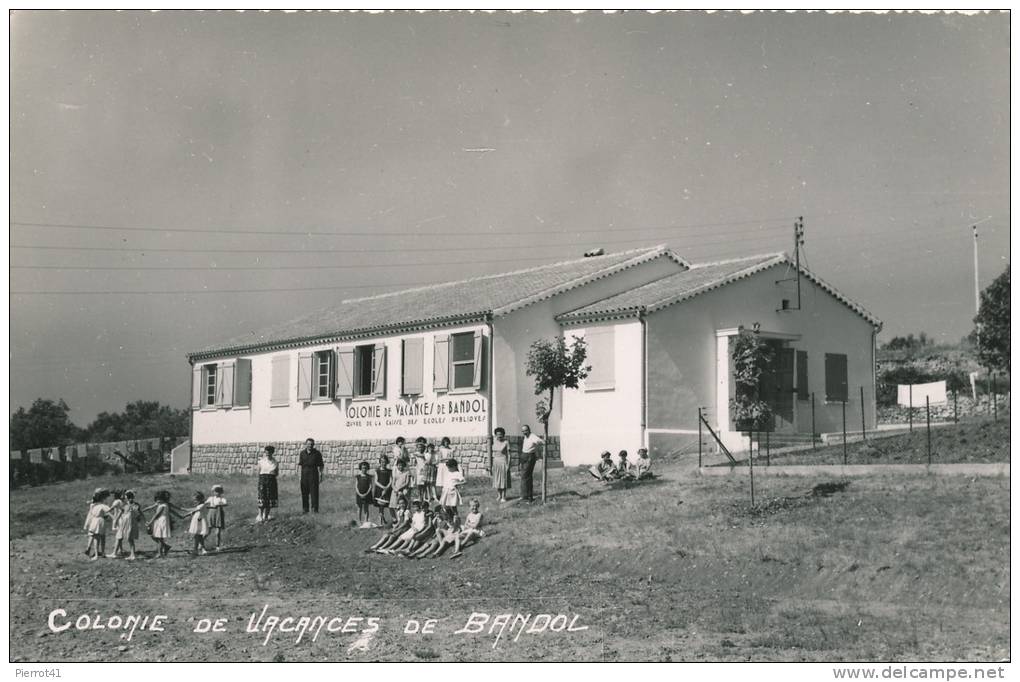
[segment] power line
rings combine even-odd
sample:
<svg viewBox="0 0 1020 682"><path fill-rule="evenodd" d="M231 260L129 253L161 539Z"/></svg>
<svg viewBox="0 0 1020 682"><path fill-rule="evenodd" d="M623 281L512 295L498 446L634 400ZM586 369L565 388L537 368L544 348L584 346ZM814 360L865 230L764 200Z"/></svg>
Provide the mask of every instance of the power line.
<svg viewBox="0 0 1020 682"><path fill-rule="evenodd" d="M516 230L508 232L450 231L409 232L403 231L332 231L292 230L263 230L208 228L161 228L157 227L89 225L70 223L57 223L10 221L11 226L85 230L97 230L164 233L170 232L202 234L296 236L371 237L390 236L411 237L458 236L500 236L541 235L549 234L550 230ZM792 218L784 217L734 221L680 224L627 228L605 228L568 231L563 234L577 234L616 233L696 229L710 227L721 227L778 222L788 222Z"/></svg>

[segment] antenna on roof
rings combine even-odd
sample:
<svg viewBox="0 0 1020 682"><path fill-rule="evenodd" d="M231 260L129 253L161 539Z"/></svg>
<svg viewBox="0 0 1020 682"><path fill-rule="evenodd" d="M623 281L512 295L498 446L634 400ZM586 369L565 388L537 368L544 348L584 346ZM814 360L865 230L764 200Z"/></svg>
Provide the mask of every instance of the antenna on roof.
<svg viewBox="0 0 1020 682"><path fill-rule="evenodd" d="M799 252L801 247L804 243L804 229L803 216L797 218L794 224L795 240L795 261L796 277L777 280L776 284L787 281L796 280L796 306L790 306L788 299L783 299L780 311L787 310L801 310L801 280L800 257Z"/></svg>
<svg viewBox="0 0 1020 682"><path fill-rule="evenodd" d="M585 258L591 257L595 257L605 255L605 250L602 248L599 248L591 250L585 252L584 255Z"/></svg>

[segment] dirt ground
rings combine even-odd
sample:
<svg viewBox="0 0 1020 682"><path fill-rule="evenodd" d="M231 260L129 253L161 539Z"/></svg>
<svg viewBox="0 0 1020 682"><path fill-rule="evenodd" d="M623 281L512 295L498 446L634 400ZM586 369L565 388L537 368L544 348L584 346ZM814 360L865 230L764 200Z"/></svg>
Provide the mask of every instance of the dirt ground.
<svg viewBox="0 0 1020 682"><path fill-rule="evenodd" d="M662 465L657 481L605 487L577 469L551 470L549 503L499 505L484 480L470 482L466 496L481 499L489 534L460 558L417 561L362 553L378 533L353 527L354 507L350 480L326 480L321 515L302 516L296 479L281 480L281 507L270 524L255 525L255 485L251 477L112 477L15 490L11 494L11 659L17 661L429 661L433 660L710 661L998 660L1009 656L1009 479L883 475L849 480L776 478L758 483L759 507L749 508L746 480L700 477L679 466ZM193 558L181 527L168 559L86 561L82 526L89 496L95 486L132 487L146 503L159 488L169 488L178 504L217 482L227 486L229 551ZM157 628L93 629L132 615L162 618ZM151 557L154 543L144 536L139 545ZM194 632L219 619L218 631Z"/></svg>

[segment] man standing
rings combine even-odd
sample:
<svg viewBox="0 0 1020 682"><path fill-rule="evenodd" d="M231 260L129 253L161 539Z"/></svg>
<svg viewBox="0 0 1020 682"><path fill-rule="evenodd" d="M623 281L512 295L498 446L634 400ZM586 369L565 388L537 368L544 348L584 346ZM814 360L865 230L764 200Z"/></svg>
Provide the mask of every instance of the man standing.
<svg viewBox="0 0 1020 682"><path fill-rule="evenodd" d="M525 424L521 427L524 438L522 445L521 464L522 498L529 502L533 502L533 475L539 452L539 448L545 446L542 438L532 433L529 425Z"/></svg>
<svg viewBox="0 0 1020 682"><path fill-rule="evenodd" d="M324 468L324 462L320 451L314 447L314 439L308 438L299 455L300 485L303 513L308 513L310 505L313 512L319 513L319 484Z"/></svg>

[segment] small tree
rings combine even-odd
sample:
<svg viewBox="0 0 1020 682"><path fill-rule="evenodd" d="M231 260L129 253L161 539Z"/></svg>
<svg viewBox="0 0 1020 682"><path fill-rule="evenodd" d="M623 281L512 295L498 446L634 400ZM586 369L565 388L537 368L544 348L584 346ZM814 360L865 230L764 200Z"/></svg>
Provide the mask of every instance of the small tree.
<svg viewBox="0 0 1020 682"><path fill-rule="evenodd" d="M990 370L1010 372L1010 270L1008 266L1006 270L981 293L979 312L974 319L978 341L978 355L980 363Z"/></svg>
<svg viewBox="0 0 1020 682"><path fill-rule="evenodd" d="M772 350L760 337L757 332L750 332L742 328L733 343L731 354L734 364L735 397L731 401L734 419L740 429L741 424L745 425L747 431L768 429L771 424L772 411L769 404L760 397L760 380L763 373L768 370L773 358Z"/></svg>
<svg viewBox="0 0 1020 682"><path fill-rule="evenodd" d="M577 388L580 381L587 377L592 367L584 365L587 355L586 342L581 338L575 337L568 349L565 339L557 336L554 340L540 339L534 341L529 349L526 374L535 378L535 394L540 396L548 392L548 400L540 399L536 405L536 414L543 425L546 446L542 448L542 502L546 500L547 484L547 447L549 436L548 421L553 409L556 388Z"/></svg>

